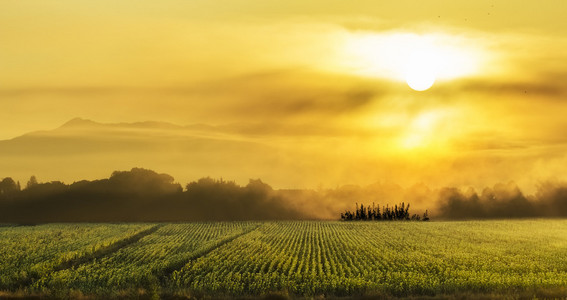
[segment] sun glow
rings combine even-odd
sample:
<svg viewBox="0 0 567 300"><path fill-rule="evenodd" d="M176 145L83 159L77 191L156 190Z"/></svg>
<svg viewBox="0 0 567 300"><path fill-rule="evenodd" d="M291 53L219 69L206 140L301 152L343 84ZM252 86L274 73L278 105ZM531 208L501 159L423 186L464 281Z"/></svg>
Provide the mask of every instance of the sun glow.
<svg viewBox="0 0 567 300"><path fill-rule="evenodd" d="M483 52L472 40L446 34L425 34L403 33L355 33L346 41L344 50L348 57L345 61L346 66L349 71L361 76L383 78L406 82L412 89L420 91L425 90L432 86L434 82L448 80L473 75L479 73L483 62Z"/></svg>
<svg viewBox="0 0 567 300"><path fill-rule="evenodd" d="M442 116L439 112L432 111L430 112L426 112L419 115L413 120L408 128L407 133L402 137L401 144L402 148L409 150L418 148L426 146L430 144L435 137L436 128Z"/></svg>

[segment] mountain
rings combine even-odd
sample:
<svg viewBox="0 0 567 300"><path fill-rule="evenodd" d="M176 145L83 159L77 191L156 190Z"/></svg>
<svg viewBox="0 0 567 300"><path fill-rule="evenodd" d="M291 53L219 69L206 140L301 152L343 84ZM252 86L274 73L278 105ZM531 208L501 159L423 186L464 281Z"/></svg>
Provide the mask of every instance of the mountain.
<svg viewBox="0 0 567 300"><path fill-rule="evenodd" d="M23 181L35 174L40 181L59 180L70 182L82 179L100 178L108 175L115 170L126 170L136 166L150 168L171 174L182 183L205 176L218 177L224 176L243 182L263 175L266 164L272 165L279 160L276 150L272 147L246 138L217 127L199 124L184 126L161 122L116 123L108 124L76 118L53 130L32 132L9 140L0 140L0 178L9 176Z"/></svg>

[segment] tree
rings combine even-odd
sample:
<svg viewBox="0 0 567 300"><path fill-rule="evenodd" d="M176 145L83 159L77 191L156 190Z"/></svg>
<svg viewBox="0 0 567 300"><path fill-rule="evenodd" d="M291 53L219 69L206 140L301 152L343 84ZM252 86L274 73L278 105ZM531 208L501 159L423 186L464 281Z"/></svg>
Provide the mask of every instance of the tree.
<svg viewBox="0 0 567 300"><path fill-rule="evenodd" d="M10 196L19 191L18 185L17 184L12 178L8 177L7 177L0 181L0 197L4 198Z"/></svg>
<svg viewBox="0 0 567 300"><path fill-rule="evenodd" d="M375 220L394 221L403 220L401 221L410 220L417 221L421 220L425 221L429 221L428 211L426 210L422 218L420 215L416 214L411 215L409 211L410 205L403 202L392 207L388 205L384 206L381 212L380 205L376 206L374 202L371 207L363 204L359 205L356 203L354 214L348 210L340 215L342 220Z"/></svg>
<svg viewBox="0 0 567 300"><path fill-rule="evenodd" d="M26 189L32 188L34 186L38 185L38 182L36 176L32 175L26 185Z"/></svg>
<svg viewBox="0 0 567 300"><path fill-rule="evenodd" d="M426 210L424 214L423 213L423 217L422 220L425 221L429 221L428 211Z"/></svg>

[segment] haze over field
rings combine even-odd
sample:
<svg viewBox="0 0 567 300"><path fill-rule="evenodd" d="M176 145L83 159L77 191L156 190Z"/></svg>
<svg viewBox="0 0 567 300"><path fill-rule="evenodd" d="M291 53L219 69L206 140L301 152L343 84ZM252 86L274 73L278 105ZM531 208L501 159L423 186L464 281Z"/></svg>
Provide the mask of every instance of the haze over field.
<svg viewBox="0 0 567 300"><path fill-rule="evenodd" d="M456 186L467 200L466 188L474 187L479 195L485 187L513 181L525 195L538 195L565 185L567 158L567 103L567 21L564 17L567 2L559 0L527 3L514 1L423 1L362 1L355 4L339 1L282 1L277 3L253 0L223 1L113 1L79 2L66 0L53 2L27 0L2 2L0 12L0 179L9 176L24 183L33 174L43 181L61 180L69 184L77 180L106 178L113 171L142 167L169 174L183 184L205 177L224 178L245 186L250 178L260 178L275 189L333 189L345 185L398 185L407 190L419 185L432 190Z"/></svg>
<svg viewBox="0 0 567 300"><path fill-rule="evenodd" d="M523 1L501 0L454 1L436 0L307 0L101 0L93 1L0 0L0 298L85 299L290 299L427 298L432 299L567 298L567 17L567 0Z"/></svg>

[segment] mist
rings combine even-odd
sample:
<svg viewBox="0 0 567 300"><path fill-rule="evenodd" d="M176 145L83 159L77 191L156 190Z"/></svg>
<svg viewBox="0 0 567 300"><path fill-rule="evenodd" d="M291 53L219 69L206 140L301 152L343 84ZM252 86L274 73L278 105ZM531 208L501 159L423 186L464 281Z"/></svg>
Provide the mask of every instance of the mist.
<svg viewBox="0 0 567 300"><path fill-rule="evenodd" d="M525 195L515 183L499 184L477 191L472 188L465 189L453 187L433 189L421 183L406 188L394 183L382 182L365 186L345 185L330 189L274 189L260 179L250 179L248 184L241 186L232 181L205 177L182 186L172 176L141 168L134 168L129 171L114 171L109 178L91 181L83 180L68 185L59 181L39 183L34 176L23 186L9 177L0 180L0 222L32 224L48 222L150 222L268 220L338 220L340 212L353 209L356 204L390 206L403 202L411 204L411 211L420 214L427 210L433 220L448 220L567 217L567 183L550 181L539 183L534 195Z"/></svg>
<svg viewBox="0 0 567 300"><path fill-rule="evenodd" d="M525 195L515 183L511 182L507 184L497 184L492 187L488 187L479 192L472 189L465 190L454 188L444 188L440 190L438 199L437 210L437 216L442 219L483 219L524 218L567 217L567 183L563 182L554 182L548 181L538 185L537 192L533 195Z"/></svg>

